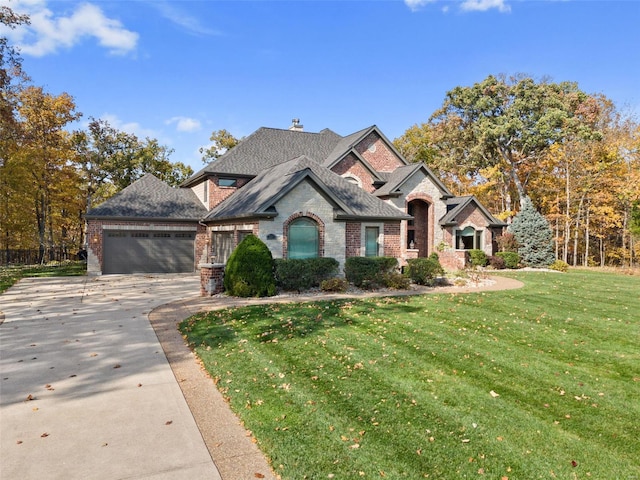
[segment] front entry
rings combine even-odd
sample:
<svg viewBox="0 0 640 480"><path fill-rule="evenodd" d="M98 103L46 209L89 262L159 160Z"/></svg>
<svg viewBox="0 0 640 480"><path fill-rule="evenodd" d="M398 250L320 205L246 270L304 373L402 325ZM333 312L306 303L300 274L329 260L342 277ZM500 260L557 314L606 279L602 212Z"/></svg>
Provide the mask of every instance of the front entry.
<svg viewBox="0 0 640 480"><path fill-rule="evenodd" d="M421 200L413 200L408 203L407 208L407 213L415 218L407 222L407 237L406 248L418 250L418 257L426 257L430 254L429 247L431 244L430 214L431 204Z"/></svg>

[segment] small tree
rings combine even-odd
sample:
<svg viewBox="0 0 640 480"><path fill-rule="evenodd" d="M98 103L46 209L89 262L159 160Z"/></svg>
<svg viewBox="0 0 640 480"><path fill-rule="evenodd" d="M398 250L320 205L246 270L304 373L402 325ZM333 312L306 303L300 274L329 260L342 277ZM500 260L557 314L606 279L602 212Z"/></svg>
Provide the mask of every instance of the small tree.
<svg viewBox="0 0 640 480"><path fill-rule="evenodd" d="M231 255L226 265L224 280L224 287L229 295L241 297L256 297L273 296L276 292L276 285L274 273L274 261L268 247L260 239L253 235L248 235L236 248Z"/></svg>
<svg viewBox="0 0 640 480"><path fill-rule="evenodd" d="M513 222L509 227L509 231L513 233L520 246L518 251L524 264L531 267L548 267L555 259L553 243L553 233L547 221L535 208L529 197L524 197L521 210L514 218Z"/></svg>

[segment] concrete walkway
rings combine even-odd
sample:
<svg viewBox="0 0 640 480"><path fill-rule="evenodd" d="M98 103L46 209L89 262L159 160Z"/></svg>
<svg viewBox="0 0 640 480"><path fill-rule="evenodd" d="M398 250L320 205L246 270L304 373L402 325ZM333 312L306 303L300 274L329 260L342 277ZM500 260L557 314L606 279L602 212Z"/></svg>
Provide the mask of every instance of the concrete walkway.
<svg viewBox="0 0 640 480"><path fill-rule="evenodd" d="M119 276L24 279L0 296L0 308L5 317L0 327L0 476L1 480L84 479L149 479L153 480L220 479L220 475L211 457L148 319L148 314L154 307L191 295L199 290L199 277L191 275L161 275L157 276Z"/></svg>

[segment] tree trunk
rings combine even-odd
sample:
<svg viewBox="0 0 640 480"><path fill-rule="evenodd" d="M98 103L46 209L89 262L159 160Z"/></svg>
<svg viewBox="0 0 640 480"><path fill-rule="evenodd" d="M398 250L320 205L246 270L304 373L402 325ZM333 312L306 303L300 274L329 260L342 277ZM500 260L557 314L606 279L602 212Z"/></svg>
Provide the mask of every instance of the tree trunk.
<svg viewBox="0 0 640 480"><path fill-rule="evenodd" d="M576 267L578 262L578 245L580 225L581 218L585 194L583 194L579 202L577 214L576 218L576 222L574 234L574 241L573 262L573 266Z"/></svg>
<svg viewBox="0 0 640 480"><path fill-rule="evenodd" d="M589 236L590 236L589 226L590 218L589 205L587 204L585 215L585 249L583 266L587 267L588 265L590 242Z"/></svg>

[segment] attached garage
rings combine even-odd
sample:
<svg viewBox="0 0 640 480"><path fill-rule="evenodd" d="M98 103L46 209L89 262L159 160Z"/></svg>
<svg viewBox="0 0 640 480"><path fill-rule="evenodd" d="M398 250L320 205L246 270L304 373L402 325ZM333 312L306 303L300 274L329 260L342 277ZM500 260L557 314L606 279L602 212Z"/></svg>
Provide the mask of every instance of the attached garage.
<svg viewBox="0 0 640 480"><path fill-rule="evenodd" d="M104 230L103 235L103 274L157 273L189 273L194 271L195 242L196 232L149 230Z"/></svg>
<svg viewBox="0 0 640 480"><path fill-rule="evenodd" d="M199 222L208 212L201 200L189 189L171 187L151 174L147 174L86 214L87 226L87 270L89 274L183 273L193 273L206 245L206 227ZM200 250L196 256L196 244Z"/></svg>

